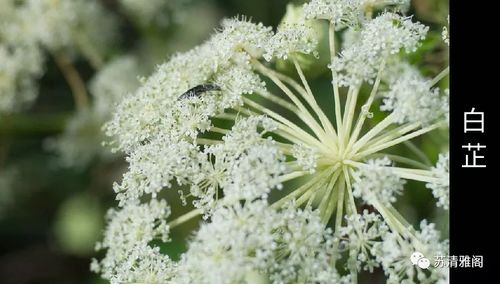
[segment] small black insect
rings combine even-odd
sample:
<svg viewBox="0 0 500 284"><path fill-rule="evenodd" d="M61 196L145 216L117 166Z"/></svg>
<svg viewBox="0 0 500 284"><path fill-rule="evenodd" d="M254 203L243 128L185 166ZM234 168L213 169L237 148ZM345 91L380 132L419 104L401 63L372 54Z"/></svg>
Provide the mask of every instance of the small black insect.
<svg viewBox="0 0 500 284"><path fill-rule="evenodd" d="M178 100L186 99L187 98L198 97L202 94L206 92L213 91L220 91L221 89L220 87L214 84L202 84L194 87L188 90L180 96L179 96Z"/></svg>

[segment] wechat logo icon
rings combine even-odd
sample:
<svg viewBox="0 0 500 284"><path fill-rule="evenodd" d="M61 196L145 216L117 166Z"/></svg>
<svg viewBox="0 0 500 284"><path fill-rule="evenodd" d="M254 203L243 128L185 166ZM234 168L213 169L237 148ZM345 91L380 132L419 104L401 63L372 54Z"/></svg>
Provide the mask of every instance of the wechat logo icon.
<svg viewBox="0 0 500 284"><path fill-rule="evenodd" d="M410 260L414 266L415 265L416 265L422 269L426 269L430 266L430 262L429 259L425 258L423 254L417 251L411 255Z"/></svg>

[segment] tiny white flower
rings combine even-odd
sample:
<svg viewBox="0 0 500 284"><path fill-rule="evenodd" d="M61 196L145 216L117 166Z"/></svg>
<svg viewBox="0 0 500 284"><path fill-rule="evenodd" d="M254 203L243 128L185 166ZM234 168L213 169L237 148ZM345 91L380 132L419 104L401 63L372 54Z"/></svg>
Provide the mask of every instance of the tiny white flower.
<svg viewBox="0 0 500 284"><path fill-rule="evenodd" d="M38 95L38 88L36 80L40 78L43 72L42 62L43 58L39 50L35 45L29 44L13 44L5 43L0 41L0 113L8 113L20 110L32 104ZM0 38L3 36L0 31Z"/></svg>
<svg viewBox="0 0 500 284"><path fill-rule="evenodd" d="M338 279L338 275L334 268L328 265L332 257L333 237L330 230L325 230L317 213L308 209L302 210L289 207L282 212L277 212L269 208L265 201L255 201L242 206L238 204L231 207L221 207L214 212L211 223L203 224L195 236L179 265L179 280L173 279L177 283L232 283L245 280L248 275L256 272L263 275L267 275L273 283L293 283L305 281L319 283L324 283ZM275 255L280 255L279 260L275 259Z"/></svg>
<svg viewBox="0 0 500 284"><path fill-rule="evenodd" d="M169 240L169 227L166 222L166 218L170 215L170 209L165 201L152 200L148 203L135 205L131 204L124 207L120 211L110 210L107 215L108 223L105 232L104 240L96 245L97 250L106 249L106 255L101 261L92 261L91 268L95 271L100 271L104 278L108 279L113 283L133 282L140 281L147 279L151 281L150 283L160 283L168 279L172 273L173 266L168 256L161 254L158 247L151 247L149 243L154 240L161 240L165 242Z"/></svg>
<svg viewBox="0 0 500 284"><path fill-rule="evenodd" d="M406 181L401 179L399 176L395 175L391 168L392 161L385 157L384 158L366 161L366 164L354 172L353 176L355 181L353 184L353 195L364 200L367 204L372 204L376 202L380 202L384 204L390 204L396 202L396 195L400 195L403 191L403 187Z"/></svg>
<svg viewBox="0 0 500 284"><path fill-rule="evenodd" d="M376 243L381 241L381 238L385 236L389 229L388 227L379 216L373 213L369 213L365 209L362 214L354 214L346 217L346 226L340 228L337 234L343 242L342 246L346 246L349 252L349 256L356 264L358 270L364 269L373 272L374 268L379 267L379 263L377 262L372 254L373 247Z"/></svg>
<svg viewBox="0 0 500 284"><path fill-rule="evenodd" d="M446 95L440 95L439 88L431 88L429 81L424 79L419 76L415 76L407 73L403 75L396 81L392 84L391 89L383 94L384 99L380 109L384 111L391 111L394 115L394 120L398 123L402 124L406 122L418 122L424 124L429 124L437 120L442 117L447 115L448 111L447 109L448 103Z"/></svg>
<svg viewBox="0 0 500 284"><path fill-rule="evenodd" d="M305 170L311 172L309 173L314 173L316 169L317 165L317 161L318 157L317 150L313 148L308 148L307 146L300 144L295 144L292 149L292 152L293 156L297 161L298 165L302 167Z"/></svg>
<svg viewBox="0 0 500 284"><path fill-rule="evenodd" d="M450 44L450 38L449 31L447 26L443 26L442 33L442 38L445 43L449 46ZM448 26L450 22L450 18L448 14L447 20Z"/></svg>
<svg viewBox="0 0 500 284"><path fill-rule="evenodd" d="M263 56L267 61L271 61L273 57L286 60L291 54L296 53L309 54L316 53L315 49L318 43L318 36L317 32L314 28L312 22L305 19L301 8L288 5L287 8L287 12L282 22L278 27L277 31L271 38L267 45L265 54Z"/></svg>
<svg viewBox="0 0 500 284"><path fill-rule="evenodd" d="M427 183L426 186L432 190L432 193L438 201L436 205L442 207L447 210L449 209L449 189L450 191L449 184L449 152L443 154L439 154L438 162L431 170L439 180L438 182Z"/></svg>
<svg viewBox="0 0 500 284"><path fill-rule="evenodd" d="M19 12L24 21L19 28L22 28L24 32L23 36L29 37L39 42L45 47L50 50L57 50L75 47L84 44L91 44L101 52L115 37L115 21L113 17L106 13L104 9L98 1L92 0L67 0L63 1L41 0L28 0L19 7Z"/></svg>
<svg viewBox="0 0 500 284"><path fill-rule="evenodd" d="M387 60L393 55L398 53L402 50L409 52L414 52L419 45L419 42L424 39L428 29L427 27L417 22L412 22L411 18L392 13L384 13L363 26L358 37L359 41L352 44L345 49L341 51L340 55L333 60L330 66L331 69L338 73L338 78L335 78L340 85L349 86L356 86L364 81L370 81L374 79L378 71Z"/></svg>
<svg viewBox="0 0 500 284"><path fill-rule="evenodd" d="M323 19L328 20L332 23L338 28L341 28L345 26L351 26L358 23L363 16L361 7L362 1L360 0L313 0L304 5L304 10L305 14L308 18Z"/></svg>
<svg viewBox="0 0 500 284"><path fill-rule="evenodd" d="M434 256L443 255L448 255L448 240L441 241L439 232L435 229L435 225L424 220L420 224L420 231L415 232L416 238L419 242L404 239L393 232L387 232L382 242L377 244L372 250L381 264L387 276L389 276L388 283L412 283L424 281L427 283L435 283L443 280L447 278L447 269L437 268L432 266L428 269L424 270L413 264L410 260L410 256L416 251L423 253L424 257L430 260L434 260Z"/></svg>

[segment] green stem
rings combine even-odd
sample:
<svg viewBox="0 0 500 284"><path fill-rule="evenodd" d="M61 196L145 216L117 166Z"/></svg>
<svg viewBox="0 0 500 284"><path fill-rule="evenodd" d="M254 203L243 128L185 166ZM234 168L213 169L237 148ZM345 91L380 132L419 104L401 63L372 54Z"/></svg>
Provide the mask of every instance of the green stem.
<svg viewBox="0 0 500 284"><path fill-rule="evenodd" d="M296 60L293 60L296 69L302 82L302 83L306 90L306 94L305 99L317 114L324 130L328 131L331 136L335 139L338 137L334 129L329 120L319 106L316 101L308 83L302 70L300 66ZM337 145L332 145L335 147Z"/></svg>
<svg viewBox="0 0 500 284"><path fill-rule="evenodd" d="M436 84L446 76L449 74L449 66L443 70L430 82L430 86L434 86Z"/></svg>
<svg viewBox="0 0 500 284"><path fill-rule="evenodd" d="M420 149L411 141L406 141L402 143L409 148L408 149L414 153L421 161L429 167L432 166L432 163L424 152Z"/></svg>
<svg viewBox="0 0 500 284"><path fill-rule="evenodd" d="M422 125L419 123L415 123L411 124L406 124L393 129L381 134L365 143L364 147L362 147L357 151L367 148L372 147L375 145L377 145L388 142L392 140L402 136L420 127Z"/></svg>
<svg viewBox="0 0 500 284"><path fill-rule="evenodd" d="M379 123L373 128L369 131L360 139L355 143L354 144L352 148L348 153L351 155L356 152L362 147L372 138L382 131L386 128L393 123L394 114L391 113L391 114L386 117Z"/></svg>
<svg viewBox="0 0 500 284"><path fill-rule="evenodd" d="M283 83L280 78L285 77L285 76L270 69L269 69L257 60L253 60L252 62L257 69L259 71L265 76L272 80L275 85L281 89L298 108L300 110L297 114L308 126L315 134L321 141L326 141L325 133L321 127L316 120L302 103L292 91L287 87ZM295 85L300 85L293 80L294 79L289 78L289 83ZM305 89L302 95L303 96L307 95Z"/></svg>
<svg viewBox="0 0 500 284"><path fill-rule="evenodd" d="M347 147L347 151L349 151L352 146L357 139L358 139L359 135L370 109L376 94L377 94L381 79L382 70L383 70L385 64L385 60L381 65L374 84L369 97L366 102L363 106L362 108L366 108L360 112L356 125L352 134L349 140L349 143Z"/></svg>
<svg viewBox="0 0 500 284"><path fill-rule="evenodd" d="M415 160L401 156L392 154L384 153L375 153L366 158L380 158L387 157L391 160L396 162L405 164L416 167L416 168L425 169L429 169L429 166L425 164Z"/></svg>
<svg viewBox="0 0 500 284"><path fill-rule="evenodd" d="M337 163L336 165L328 169L326 169L316 175L314 175L312 179L311 179L307 182L287 195L283 197L279 200L275 202L270 206L275 209L276 209L291 201L301 195L308 190L315 184L325 180L327 176L331 175L339 166Z"/></svg>
<svg viewBox="0 0 500 284"><path fill-rule="evenodd" d="M307 144L311 144L327 152L328 152L328 148L327 148L320 142L303 130L298 126L282 116L271 110L260 105L254 101L244 97L243 100L245 104L269 116L282 125L282 129L289 132L296 137L303 140Z"/></svg>
<svg viewBox="0 0 500 284"><path fill-rule="evenodd" d="M202 211L199 209L195 209L175 219L168 223L169 227L172 228L176 227L176 226L188 221L197 216L201 215Z"/></svg>
<svg viewBox="0 0 500 284"><path fill-rule="evenodd" d="M335 210L337 193L334 189L336 187L336 183L339 178L340 174L340 171L337 171L331 179L327 187L327 194L324 196L319 208L321 216L321 222L326 225L330 219L333 212ZM340 180L339 183L342 183L342 180Z"/></svg>
<svg viewBox="0 0 500 284"><path fill-rule="evenodd" d="M338 83L337 84L336 78L337 76L335 72L332 67L331 71L332 73L332 84L334 96L335 112L337 129L340 131L341 128L342 130L342 121L341 106ZM332 62L336 55L335 46L335 27L333 23L329 23L329 38L330 58L330 62Z"/></svg>
<svg viewBox="0 0 500 284"><path fill-rule="evenodd" d="M354 156L353 159L357 160L371 154L398 144L424 134L433 130L440 127L442 123L436 123L434 124L429 126L401 137L388 142L372 146L367 150L359 153Z"/></svg>

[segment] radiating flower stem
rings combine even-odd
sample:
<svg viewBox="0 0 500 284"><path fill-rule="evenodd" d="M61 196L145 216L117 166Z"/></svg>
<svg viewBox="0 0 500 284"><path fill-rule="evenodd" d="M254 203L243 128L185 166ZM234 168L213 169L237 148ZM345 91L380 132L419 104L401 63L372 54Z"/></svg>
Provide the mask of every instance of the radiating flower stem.
<svg viewBox="0 0 500 284"><path fill-rule="evenodd" d="M332 86L334 95L335 113L337 129L340 131L341 128L342 130L342 122L341 105L339 91L338 83L336 81L336 76L335 72L332 67ZM333 23L329 23L329 38L330 58L330 62L334 59L336 55L335 38L335 27Z"/></svg>
<svg viewBox="0 0 500 284"><path fill-rule="evenodd" d="M430 86L434 86L436 84L445 77L449 74L449 66L443 70L435 77L430 82Z"/></svg>
<svg viewBox="0 0 500 284"><path fill-rule="evenodd" d="M382 70L384 69L385 62L383 62L380 68L376 78L372 89L368 99L367 100L365 104L364 104L360 113L353 132L349 140L349 145L348 143L347 149L350 149L354 143L355 143L359 136L361 130L363 126L364 122L368 115L369 111L374 99L376 94L377 94L381 79Z"/></svg>
<svg viewBox="0 0 500 284"><path fill-rule="evenodd" d="M189 212L169 222L168 225L172 228L176 227L176 226L188 221L197 216L201 215L202 213L203 212L199 209L194 209Z"/></svg>
<svg viewBox="0 0 500 284"><path fill-rule="evenodd" d="M436 123L421 129L388 142L380 144L374 145L369 149L359 153L354 156L354 159L367 156L368 155L377 152L395 145L405 141L421 135L436 129L442 126L442 122L437 122L439 123Z"/></svg>

